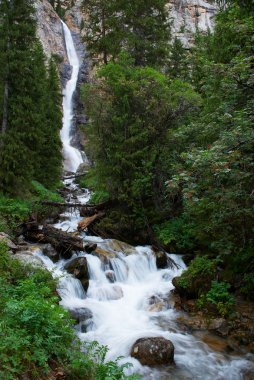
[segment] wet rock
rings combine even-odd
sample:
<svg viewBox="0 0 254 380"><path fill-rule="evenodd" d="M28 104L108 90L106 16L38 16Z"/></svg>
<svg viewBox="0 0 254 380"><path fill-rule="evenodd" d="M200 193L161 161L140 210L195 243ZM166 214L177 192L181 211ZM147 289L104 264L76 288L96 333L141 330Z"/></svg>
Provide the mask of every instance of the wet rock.
<svg viewBox="0 0 254 380"><path fill-rule="evenodd" d="M44 255L46 255L48 257L55 263L59 260L60 256L60 254L51 246L53 245L48 244L44 246L42 250Z"/></svg>
<svg viewBox="0 0 254 380"><path fill-rule="evenodd" d="M131 356L137 359L143 365L153 366L170 364L174 363L174 346L172 342L162 337L152 337L148 338L144 338L138 339L132 347L131 352Z"/></svg>
<svg viewBox="0 0 254 380"><path fill-rule="evenodd" d="M105 273L106 276L108 280L112 283L113 283L117 280L115 278L115 274L113 270L107 270Z"/></svg>
<svg viewBox="0 0 254 380"><path fill-rule="evenodd" d="M180 280L181 277L179 276L172 278L172 284L174 285L175 289L175 290L180 296L185 298L186 299L193 299L197 298L199 289L198 282L196 283L198 284L189 284L189 286L187 287L182 286L182 285L179 280Z"/></svg>
<svg viewBox="0 0 254 380"><path fill-rule="evenodd" d="M226 320L222 318L216 318L218 319L213 319L209 324L208 328L209 330L214 332L222 336L227 336L229 332L229 328L228 324Z"/></svg>
<svg viewBox="0 0 254 380"><path fill-rule="evenodd" d="M160 301L155 304L151 305L148 309L148 311L153 312L158 312L167 310L169 307L169 305L164 301Z"/></svg>
<svg viewBox="0 0 254 380"><path fill-rule="evenodd" d="M64 269L67 270L68 273L72 274L75 278L79 279L85 291L87 291L89 284L89 275L87 261L85 257L76 257L65 265Z"/></svg>
<svg viewBox="0 0 254 380"><path fill-rule="evenodd" d="M0 242L1 242L5 243L10 250L15 251L16 251L18 247L13 243L10 237L10 236L3 232L0 232Z"/></svg>
<svg viewBox="0 0 254 380"><path fill-rule="evenodd" d="M164 269L168 267L168 259L166 253L162 251L156 251L158 252L154 252L156 257L156 265L158 269Z"/></svg>
<svg viewBox="0 0 254 380"><path fill-rule="evenodd" d="M76 173L77 175L82 174L89 171L89 170L91 166L88 162L85 162L80 164Z"/></svg>
<svg viewBox="0 0 254 380"><path fill-rule="evenodd" d="M97 246L97 244L86 244L85 246L85 250L87 253L91 253L96 250Z"/></svg>
<svg viewBox="0 0 254 380"><path fill-rule="evenodd" d="M132 246L124 242L115 239L111 239L104 242L102 248L104 249L113 255L118 252L120 252L124 254L125 255L127 255L135 253L136 251L135 247Z"/></svg>
<svg viewBox="0 0 254 380"><path fill-rule="evenodd" d="M69 311L73 319L78 323L85 321L92 318L93 316L93 315L90 309L83 307L79 308L69 309Z"/></svg>
<svg viewBox="0 0 254 380"><path fill-rule="evenodd" d="M33 254L29 251L23 251L16 253L13 257L13 259L15 259L26 265L30 265L35 268L41 268L46 269L46 268L42 260L38 257L33 256Z"/></svg>

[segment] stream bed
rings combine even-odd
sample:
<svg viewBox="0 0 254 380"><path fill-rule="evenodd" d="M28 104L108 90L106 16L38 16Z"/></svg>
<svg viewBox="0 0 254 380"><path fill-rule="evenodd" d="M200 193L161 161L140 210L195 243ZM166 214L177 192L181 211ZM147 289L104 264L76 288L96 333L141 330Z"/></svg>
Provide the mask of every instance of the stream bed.
<svg viewBox="0 0 254 380"><path fill-rule="evenodd" d="M133 366L128 369L129 373L136 372L142 374L142 379L159 380L165 380L169 379L180 380L200 379L207 380L234 380L247 379L244 374L253 369L253 355L248 354L243 357L230 355L224 350L216 349L205 343L202 336L195 335L183 330L177 320L183 313L175 310L174 306L172 278L180 274L185 267L180 255L169 255L177 264L178 268L157 269L155 257L152 250L149 246L132 247L118 241L87 235L84 231L80 235L86 243L97 244L100 254L74 253L71 259L59 261L55 264L39 250L34 251L34 255L39 256L55 278L59 278L58 292L61 298L60 304L65 308L71 310L82 310L88 312L87 319L76 326L77 334L81 341L96 341L109 347L107 356L108 360L123 356L120 363L130 362ZM143 366L135 359L130 356L131 346L141 337L163 337L172 341L175 347L175 365L163 366L156 368ZM79 280L73 277L64 269L65 265L78 256L83 256L87 259L89 274L89 286L86 293ZM78 222L82 219L77 211L68 210L61 216L62 220L53 226L66 231L76 231ZM66 184L73 194L77 190L79 195L75 197L76 201L85 203L89 201L89 192L84 189L82 193L71 180L67 180ZM69 196L69 202L74 200Z"/></svg>

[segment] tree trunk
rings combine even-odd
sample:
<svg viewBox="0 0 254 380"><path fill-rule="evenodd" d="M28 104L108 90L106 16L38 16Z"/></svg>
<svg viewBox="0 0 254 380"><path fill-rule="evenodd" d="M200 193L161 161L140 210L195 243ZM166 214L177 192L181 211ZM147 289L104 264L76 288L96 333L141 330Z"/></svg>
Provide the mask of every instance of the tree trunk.
<svg viewBox="0 0 254 380"><path fill-rule="evenodd" d="M9 87L7 79L5 82L4 89L3 109L2 129L2 134L5 134L7 128L8 112L8 103Z"/></svg>

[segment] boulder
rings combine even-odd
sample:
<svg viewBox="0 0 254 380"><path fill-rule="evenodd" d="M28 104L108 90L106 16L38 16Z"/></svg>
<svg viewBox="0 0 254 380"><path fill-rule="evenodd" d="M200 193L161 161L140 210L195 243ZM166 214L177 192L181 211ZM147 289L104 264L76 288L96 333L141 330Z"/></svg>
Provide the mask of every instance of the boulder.
<svg viewBox="0 0 254 380"><path fill-rule="evenodd" d="M93 325L93 319L92 321L93 315L90 309L83 307L79 308L70 309L69 311L73 319L77 322L77 326L76 327L78 331L82 333L86 333Z"/></svg>
<svg viewBox="0 0 254 380"><path fill-rule="evenodd" d="M47 244L47 246L46 244L42 250L44 255L46 255L48 257L55 263L59 260L60 256L60 254L51 246L53 245Z"/></svg>
<svg viewBox="0 0 254 380"><path fill-rule="evenodd" d="M90 309L84 307L80 307L80 308L69 309L69 311L73 319L78 323L85 321L92 318L93 316L93 315Z"/></svg>
<svg viewBox="0 0 254 380"><path fill-rule="evenodd" d="M76 257L65 265L64 269L67 270L68 273L72 274L75 278L79 279L85 291L87 291L89 284L89 273L88 268L87 261L85 257Z"/></svg>
<svg viewBox="0 0 254 380"><path fill-rule="evenodd" d="M172 342L162 337L150 337L138 339L132 347L131 352L131 356L137 359L143 365L153 366L170 364L174 363L174 346Z"/></svg>
<svg viewBox="0 0 254 380"><path fill-rule="evenodd" d="M84 162L80 164L77 170L76 174L79 175L85 173L89 171L91 167L91 164L88 162Z"/></svg>
<svg viewBox="0 0 254 380"><path fill-rule="evenodd" d="M155 255L156 261L156 265L158 269L164 269L168 267L168 259L167 254L163 251L158 250L156 247L152 247L154 255Z"/></svg>
<svg viewBox="0 0 254 380"><path fill-rule="evenodd" d="M182 277L178 276L177 276L172 279L172 284L174 285L175 289L175 290L180 296L185 298L186 299L196 299L198 295L199 287L194 284L191 284L187 287L183 287L179 281L179 280Z"/></svg>
<svg viewBox="0 0 254 380"><path fill-rule="evenodd" d="M15 251L17 250L17 246L13 243L10 237L10 236L3 232L0 232L0 242L1 242L5 243L10 250Z"/></svg>
<svg viewBox="0 0 254 380"><path fill-rule="evenodd" d="M218 319L213 319L209 324L208 328L209 330L214 332L221 336L227 336L229 332L229 327L227 321L223 318L216 318Z"/></svg>
<svg viewBox="0 0 254 380"><path fill-rule="evenodd" d="M108 280L112 283L116 282L115 281L115 274L113 270L108 270L104 272L106 273L105 274Z"/></svg>
<svg viewBox="0 0 254 380"><path fill-rule="evenodd" d="M16 259L22 263L26 265L30 265L35 268L41 268L46 269L46 268L43 262L39 257L35 257L30 251L23 251L16 253L13 257L13 259Z"/></svg>

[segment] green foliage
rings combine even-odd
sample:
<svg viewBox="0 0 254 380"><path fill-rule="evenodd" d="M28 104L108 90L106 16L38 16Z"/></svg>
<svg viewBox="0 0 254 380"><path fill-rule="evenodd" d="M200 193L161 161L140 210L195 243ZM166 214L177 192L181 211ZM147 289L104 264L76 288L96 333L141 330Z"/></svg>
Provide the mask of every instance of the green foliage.
<svg viewBox="0 0 254 380"><path fill-rule="evenodd" d="M208 292L200 297L197 303L200 308L202 308L207 307L209 310L209 305L211 305L215 306L219 314L223 317L229 316L229 315L233 313L234 300L233 296L229 293L230 286L231 285L225 282L212 281L211 288Z"/></svg>
<svg viewBox="0 0 254 380"><path fill-rule="evenodd" d="M46 200L58 202L61 202L62 200L61 196L57 193L50 190L46 189L43 185L36 181L32 181L32 185L33 187L32 192L38 200Z"/></svg>
<svg viewBox="0 0 254 380"><path fill-rule="evenodd" d="M28 218L31 213L35 211L39 212L41 214L46 214L51 211L44 206L41 206L39 202L43 200L48 200L52 201L61 202L62 200L58 193L51 191L47 189L41 184L36 181L32 181L30 188L30 192L28 196L24 199L16 198L12 198L6 195L0 194L0 230L9 233L14 233L18 225Z"/></svg>
<svg viewBox="0 0 254 380"><path fill-rule="evenodd" d="M109 198L109 194L105 191L96 191L96 192L92 194L90 201L93 204L97 204L102 203L108 200Z"/></svg>
<svg viewBox="0 0 254 380"><path fill-rule="evenodd" d="M189 289L191 293L195 294L197 296L202 294L210 289L211 283L214 278L215 278L217 265L217 260L211 260L206 256L197 256L190 264L190 266L183 272L181 276L178 280L178 284L185 289Z"/></svg>
<svg viewBox="0 0 254 380"><path fill-rule="evenodd" d="M16 198L10 198L1 194L0 195L0 230L6 232L12 232L16 225L26 219L31 209L31 202L25 200L21 200Z"/></svg>
<svg viewBox="0 0 254 380"><path fill-rule="evenodd" d="M131 57L123 53L117 63L110 62L99 70L99 79L97 83L87 86L87 92L85 96L88 116L90 117L89 136L92 146L93 157L96 163L94 171L97 182L96 190L109 193L111 199L115 200L118 204L120 215L124 212L129 220L129 226L133 225L134 229L147 229L148 219L150 223L156 222L167 209L164 184L167 177L168 166L166 161L168 145L168 129L181 120L184 114L189 115L196 110L199 96L195 94L190 85L182 82L178 79L169 82L166 76L149 67L136 67ZM118 215L119 221L122 216Z"/></svg>
<svg viewBox="0 0 254 380"><path fill-rule="evenodd" d="M169 36L169 27L167 19L166 4L166 0L138 0L131 3L119 0L110 0L106 1L100 0L85 0L83 3L84 10L89 17L85 23L86 33L84 38L90 53L97 60L102 56L105 65L112 59L116 59L121 51L127 51L134 59L136 65L147 65L156 66L164 63L165 58L167 55Z"/></svg>
<svg viewBox="0 0 254 380"><path fill-rule="evenodd" d="M175 148L169 153L171 157L171 175L167 182L168 198L174 209L176 196L181 203L181 213L192 222L192 232L196 239L197 245L216 256L224 253L224 261L228 262L226 255L231 255L231 262L237 257L243 255L246 250L254 252L253 239L254 220L253 215L253 155L254 147L253 122L254 118L253 109L253 85L254 81L252 44L254 29L254 20L253 16L244 12L237 5L233 5L217 15L215 32L206 36L197 35L197 44L191 53L190 59L191 65L191 81L203 97L203 108L197 118L188 123L181 125L171 133L171 146ZM253 262L253 252L249 259Z"/></svg>
<svg viewBox="0 0 254 380"><path fill-rule="evenodd" d="M254 295L254 272L246 274L245 273L243 280L242 285L240 289L241 293L247 297L248 299L252 299L253 301Z"/></svg>
<svg viewBox="0 0 254 380"><path fill-rule="evenodd" d="M53 188L60 178L61 166L61 146L59 132L61 125L61 101L59 81L53 61L49 62L48 69L46 69L45 58L42 47L36 36L36 21L34 15L34 5L32 0L11 1L3 0L0 5L1 20L0 27L0 62L2 66L0 73L0 123L1 127L0 144L0 191L16 196L21 197L29 193L31 180L35 178L49 188Z"/></svg>
<svg viewBox="0 0 254 380"><path fill-rule="evenodd" d="M177 250L178 252L182 252L190 250L196 247L196 242L195 235L193 232L193 225L184 215L177 218L177 217L165 222L162 224L154 226L154 229L158 238L164 245Z"/></svg>
<svg viewBox="0 0 254 380"><path fill-rule="evenodd" d="M1 358L0 369L0 379L15 380L25 376L29 379L39 379L50 370L49 359L56 361L64 368L69 379L76 380L80 378L90 380L134 380L138 377L124 375L124 370L128 365L119 365L118 360L107 362L105 358L107 351L107 347L102 347L95 343L87 344L84 349L84 353L80 351L80 344L77 340L71 326L73 322L66 311L58 305L58 299L55 295L56 284L49 273L42 270L23 265L9 255L8 250L4 243L0 241L0 290L1 294L0 305L0 333L1 337L0 344L0 354Z"/></svg>
<svg viewBox="0 0 254 380"><path fill-rule="evenodd" d="M90 367L92 362L93 371L90 375L92 379L99 380L135 380L141 378L136 375L132 375L128 376L124 375L124 369L130 367L129 363L122 365L118 364L118 362L121 358L120 357L113 361L106 362L106 356L108 349L106 346L100 346L96 341L91 343L85 343L83 346L83 350L86 355L87 364L84 360L82 353L75 352L71 360L69 369L70 371L70 380L78 380L81 378L87 378L87 367Z"/></svg>

